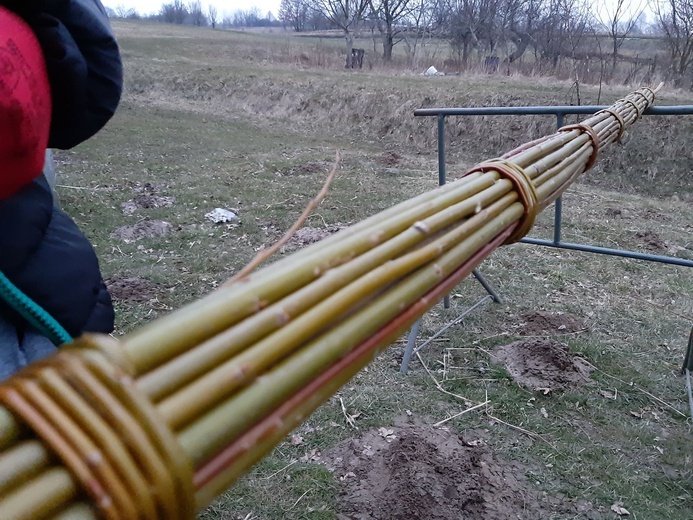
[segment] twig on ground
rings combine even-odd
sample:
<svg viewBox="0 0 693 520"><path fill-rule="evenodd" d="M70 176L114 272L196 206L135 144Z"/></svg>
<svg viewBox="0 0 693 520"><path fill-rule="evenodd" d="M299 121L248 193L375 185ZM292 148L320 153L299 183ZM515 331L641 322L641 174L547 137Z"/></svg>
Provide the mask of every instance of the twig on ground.
<svg viewBox="0 0 693 520"><path fill-rule="evenodd" d="M472 344L476 345L490 339L493 339L498 337L509 336L513 335L507 332L502 332L497 334L496 334L479 339L472 342Z"/></svg>
<svg viewBox="0 0 693 520"><path fill-rule="evenodd" d="M670 314L671 314L688 321L693 321L693 316L687 316L678 313L661 304L656 303L649 300L645 298L635 295L625 295L628 297L651 305L659 308L665 311Z"/></svg>
<svg viewBox="0 0 693 520"><path fill-rule="evenodd" d="M73 189L77 190L98 191L108 191L111 189L104 187L100 188L96 187L84 187L78 186L62 185L58 184L57 183L56 188Z"/></svg>
<svg viewBox="0 0 693 520"><path fill-rule="evenodd" d="M298 461L294 459L288 464L287 465L266 477L261 477L262 480L268 480L274 477L280 473L284 471L293 465Z"/></svg>
<svg viewBox="0 0 693 520"><path fill-rule="evenodd" d="M586 327L581 329L574 331L562 333L549 333L545 334L525 335L519 335L522 339L527 338L551 338L561 336L568 336L577 335L590 330L590 327Z"/></svg>
<svg viewBox="0 0 693 520"><path fill-rule="evenodd" d="M641 388L637 386L634 382L629 383L600 369L585 359L581 357L580 359L597 371L612 379L641 392L663 406L669 409L677 414L686 418L686 414L677 409L672 405L668 403L660 398Z"/></svg>
<svg viewBox="0 0 693 520"><path fill-rule="evenodd" d="M358 428L355 423L355 417L348 413L345 405L342 398L340 397L339 396L339 401L341 405L341 409L345 419L349 426L350 426L355 429L359 429Z"/></svg>
<svg viewBox="0 0 693 520"><path fill-rule="evenodd" d="M443 379L445 382L448 378L447 376L448 374L448 360L451 356L451 354L448 349L446 350L443 355Z"/></svg>
<svg viewBox="0 0 693 520"><path fill-rule="evenodd" d="M289 198L282 201L269 204L265 207L266 210L269 209L274 206L285 206L287 202L291 201L293 199Z"/></svg>
<svg viewBox="0 0 693 520"><path fill-rule="evenodd" d="M329 228L329 227L325 219L321 214L317 213L314 214L309 216L312 217L319 217L322 221L323 225L326 229Z"/></svg>
<svg viewBox="0 0 693 520"><path fill-rule="evenodd" d="M452 416L438 422L432 426L437 427L449 421L467 413L480 408L488 404L490 402L487 400L482 403L476 405L466 409Z"/></svg>
<svg viewBox="0 0 693 520"><path fill-rule="evenodd" d="M298 219L284 235L274 244L270 248L261 251L242 269L222 285L228 286L248 275L256 268L284 246L304 223L310 214L320 203L327 195L329 187L335 176L340 164L340 154L337 150L334 164L321 190L315 198L313 198Z"/></svg>
<svg viewBox="0 0 693 520"><path fill-rule="evenodd" d="M432 343L448 343L450 342L450 338L435 338L433 339L427 340ZM404 338L399 340L398 340L393 344L402 344L406 345L408 343L408 339Z"/></svg>
<svg viewBox="0 0 693 520"><path fill-rule="evenodd" d="M493 415L487 410L486 415L491 419L512 429L516 430L529 436L540 440L558 452L558 449L541 435L531 431L504 421L498 418Z"/></svg>
<svg viewBox="0 0 693 520"><path fill-rule="evenodd" d="M472 401L467 398L444 389L440 383L431 372L423 360L420 354L417 352L416 354L420 362L429 376L430 376L439 391L443 393L451 396L461 400L469 406L473 406L479 404Z"/></svg>
<svg viewBox="0 0 693 520"><path fill-rule="evenodd" d="M284 510L284 512L286 512L290 511L295 507L296 507L301 500L311 491L314 491L311 489L309 489L303 493L296 501L292 506L287 509Z"/></svg>

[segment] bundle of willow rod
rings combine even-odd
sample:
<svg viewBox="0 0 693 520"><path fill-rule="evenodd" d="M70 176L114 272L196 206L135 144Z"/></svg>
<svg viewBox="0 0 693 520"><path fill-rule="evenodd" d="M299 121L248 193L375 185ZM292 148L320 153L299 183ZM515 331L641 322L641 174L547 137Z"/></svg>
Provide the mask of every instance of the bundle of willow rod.
<svg viewBox="0 0 693 520"><path fill-rule="evenodd" d="M576 177L593 165L600 149L615 141L654 101L655 91L644 87L583 122L522 146L499 158L478 165L458 180L400 204L217 291L199 301L143 327L117 342L101 336L84 337L45 361L31 366L0 386L0 518L190 518L252 466L453 287L498 246L518 240L531 228L535 215L558 197Z"/></svg>

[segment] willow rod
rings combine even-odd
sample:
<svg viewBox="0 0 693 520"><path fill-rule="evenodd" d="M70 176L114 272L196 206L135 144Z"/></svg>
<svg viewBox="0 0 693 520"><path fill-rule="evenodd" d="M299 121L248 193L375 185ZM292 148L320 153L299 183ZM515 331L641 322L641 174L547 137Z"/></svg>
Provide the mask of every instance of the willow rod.
<svg viewBox="0 0 693 520"><path fill-rule="evenodd" d="M398 336L499 245L520 239L531 227L534 217L596 161L599 150L619 139L653 101L656 90L642 88L577 125L569 125L551 135L520 146L497 159L481 163L461 179L397 205L232 284L123 338L120 343L98 336L84 337L55 356L14 376L0 386L0 474L0 518L189 518L241 475Z"/></svg>

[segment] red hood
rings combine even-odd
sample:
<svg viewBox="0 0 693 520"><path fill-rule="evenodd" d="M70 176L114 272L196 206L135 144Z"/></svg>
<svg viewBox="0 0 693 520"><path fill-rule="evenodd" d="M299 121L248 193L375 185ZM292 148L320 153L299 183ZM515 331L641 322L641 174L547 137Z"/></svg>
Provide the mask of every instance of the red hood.
<svg viewBox="0 0 693 520"><path fill-rule="evenodd" d="M19 16L0 6L0 199L10 196L42 172L50 128L51 114L51 103L50 90L44 58L39 44L34 34L27 24Z"/></svg>

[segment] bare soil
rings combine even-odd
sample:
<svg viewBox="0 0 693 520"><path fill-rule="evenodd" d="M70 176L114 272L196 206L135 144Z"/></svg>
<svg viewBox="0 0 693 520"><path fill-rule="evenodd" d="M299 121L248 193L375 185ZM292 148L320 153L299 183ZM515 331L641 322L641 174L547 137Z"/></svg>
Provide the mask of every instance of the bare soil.
<svg viewBox="0 0 693 520"><path fill-rule="evenodd" d="M573 504L552 500L559 503L548 504L548 499L537 491L525 476L528 468L517 462L504 461L477 435L472 435L467 439L452 432L425 426L407 425L402 427L380 428L340 443L322 455L322 460L339 480L340 489L336 511L338 520L382 520L441 519L494 520L544 518L554 511L567 509L575 511Z"/></svg>
<svg viewBox="0 0 693 520"><path fill-rule="evenodd" d="M110 234L110 238L116 238L128 242L134 241L146 238L165 235L172 230L172 225L166 221L146 219L133 225L120 227Z"/></svg>
<svg viewBox="0 0 693 520"><path fill-rule="evenodd" d="M134 197L133 199L123 203L121 205L124 214L128 215L142 209L149 209L174 206L173 205L175 201L175 197L171 196L161 196L150 194L142 194Z"/></svg>
<svg viewBox="0 0 693 520"><path fill-rule="evenodd" d="M131 302L147 302L154 298L157 292L158 285L148 280L134 277L130 278L112 277L106 279L105 283L113 299L115 300Z"/></svg>
<svg viewBox="0 0 693 520"><path fill-rule="evenodd" d="M136 183L133 188L133 192L137 194L155 195L167 187L159 183L145 182L143 183Z"/></svg>
<svg viewBox="0 0 693 520"><path fill-rule="evenodd" d="M583 320L573 314L562 312L553 313L549 312L535 311L537 312L526 312L521 315L524 322L519 329L519 334L525 336L574 333L585 329L585 324Z"/></svg>
<svg viewBox="0 0 693 520"><path fill-rule="evenodd" d="M661 251L666 249L666 246L663 240L656 233L649 231L643 232L637 232L636 236L639 241L649 249L656 251Z"/></svg>
<svg viewBox="0 0 693 520"><path fill-rule="evenodd" d="M567 387L580 386L589 383L591 367L582 359L573 355L565 344L543 339L530 339L518 341L498 347L491 354L492 361L503 365L514 381L533 390L546 392Z"/></svg>
<svg viewBox="0 0 693 520"><path fill-rule="evenodd" d="M322 162L309 162L307 163L280 170L278 173L283 176L304 176L310 174L315 174L329 171L329 164Z"/></svg>
<svg viewBox="0 0 693 520"><path fill-rule="evenodd" d="M296 232L285 246L285 250L290 251L302 248L313 243L318 242L339 231L344 228L339 226L329 226L324 228L304 227L296 231Z"/></svg>
<svg viewBox="0 0 693 520"><path fill-rule="evenodd" d="M391 166L396 165L402 162L403 158L400 154L392 151L388 151L376 158L376 162L380 164Z"/></svg>

